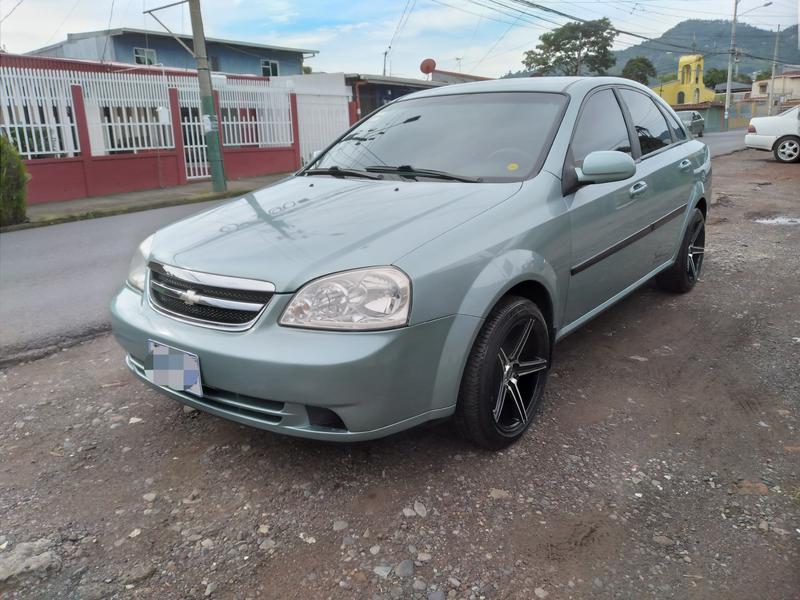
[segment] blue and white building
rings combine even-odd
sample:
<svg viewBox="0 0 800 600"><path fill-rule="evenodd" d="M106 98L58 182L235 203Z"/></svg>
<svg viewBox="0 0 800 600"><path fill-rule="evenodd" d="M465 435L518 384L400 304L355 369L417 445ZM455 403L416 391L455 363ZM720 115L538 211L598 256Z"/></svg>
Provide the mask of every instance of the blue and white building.
<svg viewBox="0 0 800 600"><path fill-rule="evenodd" d="M64 41L28 52L27 55L58 58L79 59L104 62L125 63L133 65L156 65L175 68L192 69L196 67L194 59L173 36L165 32L126 28L78 33L70 33ZM319 54L317 50L302 49L213 38L206 38L207 51L212 71L236 74L267 76L297 75L303 73L303 60ZM192 36L177 34L178 38L192 49Z"/></svg>

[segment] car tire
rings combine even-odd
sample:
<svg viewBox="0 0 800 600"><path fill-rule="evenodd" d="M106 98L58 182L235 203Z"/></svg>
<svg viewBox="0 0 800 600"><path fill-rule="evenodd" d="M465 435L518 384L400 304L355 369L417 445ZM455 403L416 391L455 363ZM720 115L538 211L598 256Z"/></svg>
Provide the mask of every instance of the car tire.
<svg viewBox="0 0 800 600"><path fill-rule="evenodd" d="M698 137L702 138L704 135L704 128L701 128L698 133Z"/></svg>
<svg viewBox="0 0 800 600"><path fill-rule="evenodd" d="M484 323L473 346L464 371L454 419L459 432L463 437L477 445L490 450L499 450L518 440L529 426L543 395L550 364L550 335L549 326L540 309L531 301L521 297L507 296L498 303Z"/></svg>
<svg viewBox="0 0 800 600"><path fill-rule="evenodd" d="M698 280L703 263L705 244L705 222L702 212L696 207L693 212L679 249L677 258L672 266L658 275L656 279L658 286L665 291L673 293L685 293L691 290Z"/></svg>
<svg viewBox="0 0 800 600"><path fill-rule="evenodd" d="M776 160L783 163L792 163L800 161L800 138L793 136L786 136L777 140L773 148L773 152Z"/></svg>

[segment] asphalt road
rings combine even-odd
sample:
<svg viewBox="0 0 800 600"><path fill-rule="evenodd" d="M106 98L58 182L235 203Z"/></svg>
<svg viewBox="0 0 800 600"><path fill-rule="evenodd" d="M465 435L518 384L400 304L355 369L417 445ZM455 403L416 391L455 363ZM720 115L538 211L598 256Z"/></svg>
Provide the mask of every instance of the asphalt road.
<svg viewBox="0 0 800 600"><path fill-rule="evenodd" d="M739 150L744 149L744 139L746 132L743 128L726 132L720 132L706 133L702 139L711 149L712 157L723 155Z"/></svg>
<svg viewBox="0 0 800 600"><path fill-rule="evenodd" d="M109 327L107 306L113 294L125 279L129 262L135 247L147 236L162 226L214 204L213 202L173 207L0 234L0 356L0 360L23 352L56 346L76 337L82 337Z"/></svg>
<svg viewBox="0 0 800 600"><path fill-rule="evenodd" d="M5 358L52 348L106 329L109 325L107 306L112 295L125 278L130 258L137 244L155 230L178 219L208 207L214 203L204 203L155 210L8 233L0 235L0 324L0 362ZM702 139L712 148L712 155L717 156L743 148L743 130L722 133L709 133Z"/></svg>

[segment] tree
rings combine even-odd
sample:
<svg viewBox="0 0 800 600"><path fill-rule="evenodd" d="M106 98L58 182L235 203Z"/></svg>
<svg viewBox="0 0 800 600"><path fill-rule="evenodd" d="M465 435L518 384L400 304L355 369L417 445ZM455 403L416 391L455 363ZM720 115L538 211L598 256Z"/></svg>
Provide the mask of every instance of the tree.
<svg viewBox="0 0 800 600"><path fill-rule="evenodd" d="M649 78L656 77L656 71L654 66L648 58L639 56L628 60L622 71L622 77L636 81L644 85L648 84Z"/></svg>
<svg viewBox="0 0 800 600"><path fill-rule="evenodd" d="M668 82L677 80L677 75L674 71L658 76L658 80L663 83L668 83Z"/></svg>
<svg viewBox="0 0 800 600"><path fill-rule="evenodd" d="M753 82L752 78L748 75L744 73L740 73L733 78L737 82L748 84L752 84Z"/></svg>
<svg viewBox="0 0 800 600"><path fill-rule="evenodd" d="M26 202L28 175L25 167L16 148L5 135L0 135L0 226L12 225L26 220Z"/></svg>
<svg viewBox="0 0 800 600"><path fill-rule="evenodd" d="M312 67L303 65L302 70L303 74L311 74L312 72Z"/></svg>
<svg viewBox="0 0 800 600"><path fill-rule="evenodd" d="M527 70L536 70L542 73L558 73L566 75L578 75L585 73L603 74L615 64L616 60L610 50L616 34L610 21L605 17L597 20L584 22L570 22L541 36L535 50L525 51L523 62Z"/></svg>
<svg viewBox="0 0 800 600"><path fill-rule="evenodd" d="M727 82L727 71L719 68L711 68L704 71L703 78L705 86L712 89L718 84Z"/></svg>
<svg viewBox="0 0 800 600"><path fill-rule="evenodd" d="M771 72L762 70L757 73L756 77L756 81L763 81L767 79L771 79Z"/></svg>

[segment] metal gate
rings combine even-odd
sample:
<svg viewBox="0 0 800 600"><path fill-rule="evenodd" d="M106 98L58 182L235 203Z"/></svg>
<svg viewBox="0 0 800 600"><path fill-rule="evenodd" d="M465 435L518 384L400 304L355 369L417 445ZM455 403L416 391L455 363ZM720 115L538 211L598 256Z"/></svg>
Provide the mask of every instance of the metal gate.
<svg viewBox="0 0 800 600"><path fill-rule="evenodd" d="M189 113L184 115L181 120L184 149L184 159L185 161L187 180L196 180L210 177L210 169L207 154L207 147L205 141L203 123L196 111L189 110L185 111L181 111Z"/></svg>

